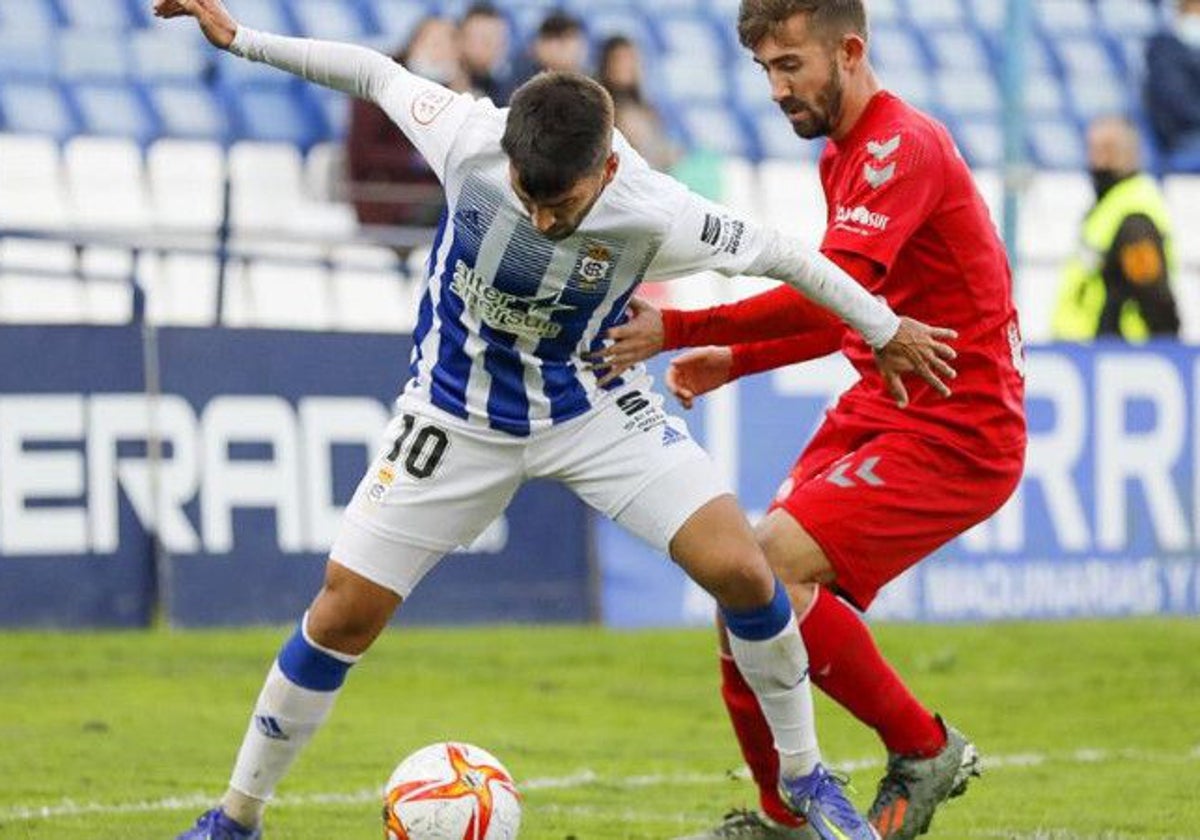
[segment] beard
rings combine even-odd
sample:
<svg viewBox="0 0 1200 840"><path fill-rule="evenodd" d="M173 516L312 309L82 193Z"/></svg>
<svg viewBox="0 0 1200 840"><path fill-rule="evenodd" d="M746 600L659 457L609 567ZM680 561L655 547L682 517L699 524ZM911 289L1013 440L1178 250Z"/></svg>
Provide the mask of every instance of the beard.
<svg viewBox="0 0 1200 840"><path fill-rule="evenodd" d="M801 138L808 140L831 135L835 125L841 114L843 98L843 87L837 63L831 62L830 69L830 80L817 95L813 103L809 103L794 97L788 97L780 102L780 107L789 118L794 132Z"/></svg>

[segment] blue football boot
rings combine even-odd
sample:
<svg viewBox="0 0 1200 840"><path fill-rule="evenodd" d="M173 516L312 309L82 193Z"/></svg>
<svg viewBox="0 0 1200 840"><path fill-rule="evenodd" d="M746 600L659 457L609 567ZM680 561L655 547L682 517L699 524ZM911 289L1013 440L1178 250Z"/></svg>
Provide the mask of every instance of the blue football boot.
<svg viewBox="0 0 1200 840"><path fill-rule="evenodd" d="M178 836L175 840L261 840L262 834L260 829L256 828L252 829L244 827L229 817L218 807L210 810L201 815L194 826Z"/></svg>

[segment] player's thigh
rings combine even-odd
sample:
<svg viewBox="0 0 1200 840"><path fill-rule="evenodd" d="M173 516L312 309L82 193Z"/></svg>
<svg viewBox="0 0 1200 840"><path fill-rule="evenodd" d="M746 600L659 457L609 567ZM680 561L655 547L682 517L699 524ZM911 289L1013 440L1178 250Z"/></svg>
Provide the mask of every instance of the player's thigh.
<svg viewBox="0 0 1200 840"><path fill-rule="evenodd" d="M579 421L566 425L534 444L531 469L535 475L561 480L594 509L611 518L661 552L669 552L672 540L687 520L710 501L732 491L719 476L711 460L690 435L686 422L663 411L661 395L647 389L634 387L626 389Z"/></svg>
<svg viewBox="0 0 1200 840"><path fill-rule="evenodd" d="M817 546L833 576L832 582L864 610L882 586L947 542L993 514L1015 490L1021 469L1021 456L999 454L987 461L940 443L909 434L885 433L872 438L819 471L809 469L803 457L772 506L772 514L787 513L807 538ZM812 548L791 529L790 534L798 549L789 555L767 535L764 544L768 559L786 582L830 582Z"/></svg>
<svg viewBox="0 0 1200 840"><path fill-rule="evenodd" d="M401 401L400 410L389 425L382 448L369 466L345 512L331 554L333 560L357 574L404 597L445 554L473 542L508 505L521 482L524 443L518 439L474 429L411 398Z"/></svg>

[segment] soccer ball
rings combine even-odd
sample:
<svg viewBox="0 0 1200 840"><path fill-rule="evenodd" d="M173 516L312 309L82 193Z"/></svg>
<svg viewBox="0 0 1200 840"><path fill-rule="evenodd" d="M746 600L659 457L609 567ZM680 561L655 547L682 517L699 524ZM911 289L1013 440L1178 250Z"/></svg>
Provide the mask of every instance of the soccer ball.
<svg viewBox="0 0 1200 840"><path fill-rule="evenodd" d="M495 757L479 747L463 743L448 742L429 745L406 757L395 769L389 778L384 796L383 816L386 840L513 840L518 832L521 814L520 796L511 775Z"/></svg>

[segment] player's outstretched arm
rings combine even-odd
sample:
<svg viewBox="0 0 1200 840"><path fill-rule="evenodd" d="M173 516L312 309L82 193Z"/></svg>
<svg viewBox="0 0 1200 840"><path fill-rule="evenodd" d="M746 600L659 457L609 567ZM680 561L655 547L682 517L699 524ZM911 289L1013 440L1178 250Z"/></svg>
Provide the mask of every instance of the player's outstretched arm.
<svg viewBox="0 0 1200 840"><path fill-rule="evenodd" d="M153 8L155 15L161 18L170 18L189 16L196 19L205 37L216 47L227 50L233 42L239 26L220 0L155 0Z"/></svg>

